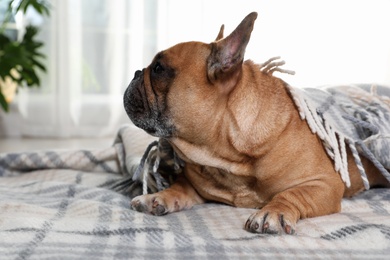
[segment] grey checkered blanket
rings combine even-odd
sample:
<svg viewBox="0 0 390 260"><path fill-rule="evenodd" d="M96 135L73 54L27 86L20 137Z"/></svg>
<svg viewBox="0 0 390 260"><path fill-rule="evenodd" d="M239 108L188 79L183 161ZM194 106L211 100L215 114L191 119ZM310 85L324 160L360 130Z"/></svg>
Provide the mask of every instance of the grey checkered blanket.
<svg viewBox="0 0 390 260"><path fill-rule="evenodd" d="M210 203L196 206L192 209L160 217L143 214L131 210L129 206L131 197L142 192L144 188L142 181L148 178L148 191L152 192L168 184L156 181L159 176L152 178L154 174L136 176L141 154L136 152L141 138L131 125L120 129L112 147L100 150L54 151L41 151L0 155L0 259L183 259L198 259L213 258L217 259L308 258L319 258L330 259L343 258L386 259L390 253L390 189L373 189L353 198L343 200L341 213L328 216L302 220L298 223L296 236L278 236L254 234L245 231L243 225L248 217L256 209L245 209ZM149 140L144 142L143 147L147 146Z"/></svg>
<svg viewBox="0 0 390 260"><path fill-rule="evenodd" d="M386 179L390 182L390 174L388 171L390 168L390 88L382 86L356 85L345 85L343 86L331 86L320 88L315 88L299 89L288 86L291 95L299 111L301 118L306 120L312 132L318 135L322 141L326 151L333 160L335 165L335 169L340 173L341 177L347 186L350 187L350 177L348 172L347 153L346 145L350 148L352 155L361 175L365 187L368 191L370 187L366 174L361 162L360 155L368 158L379 170Z"/></svg>

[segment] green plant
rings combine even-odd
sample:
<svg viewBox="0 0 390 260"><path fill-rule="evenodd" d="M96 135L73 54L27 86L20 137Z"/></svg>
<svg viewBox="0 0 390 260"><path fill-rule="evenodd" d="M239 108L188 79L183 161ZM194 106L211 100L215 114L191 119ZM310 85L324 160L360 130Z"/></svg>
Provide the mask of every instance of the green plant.
<svg viewBox="0 0 390 260"><path fill-rule="evenodd" d="M5 82L8 79L20 86L26 85L27 87L38 86L40 85L40 80L37 74L38 70L46 71L44 64L42 64L40 60L46 57L39 50L43 45L43 43L37 40L36 37L39 30L37 27L30 25L25 28L25 33L20 41L13 39L5 34L6 27L14 13L21 12L26 13L27 9L30 7L36 10L39 14L48 16L50 14L48 2L44 0L10 0L0 28L0 80L1 78L0 84ZM3 94L2 89L0 85L0 106L6 111L8 111L8 102Z"/></svg>

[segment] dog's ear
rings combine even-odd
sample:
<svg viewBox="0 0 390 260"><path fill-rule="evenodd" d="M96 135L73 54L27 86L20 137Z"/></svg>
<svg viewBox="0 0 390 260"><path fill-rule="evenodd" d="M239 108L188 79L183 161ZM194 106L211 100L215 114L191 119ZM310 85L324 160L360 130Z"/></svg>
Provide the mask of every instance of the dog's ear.
<svg viewBox="0 0 390 260"><path fill-rule="evenodd" d="M223 38L224 32L224 26L223 24L220 28L220 30L216 39L214 40L216 41L221 40Z"/></svg>
<svg viewBox="0 0 390 260"><path fill-rule="evenodd" d="M208 77L211 82L215 82L217 80L223 80L228 77L233 73L240 69L244 58L245 50L250 38L251 33L253 29L254 23L257 17L257 13L253 12L246 16L242 22L238 26L230 35L225 38L215 42L211 43L211 53L208 59Z"/></svg>

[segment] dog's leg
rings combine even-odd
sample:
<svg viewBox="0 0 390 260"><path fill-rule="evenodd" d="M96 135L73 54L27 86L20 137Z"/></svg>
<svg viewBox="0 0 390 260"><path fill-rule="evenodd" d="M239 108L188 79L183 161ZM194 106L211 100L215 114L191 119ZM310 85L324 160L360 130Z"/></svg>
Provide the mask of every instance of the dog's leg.
<svg viewBox="0 0 390 260"><path fill-rule="evenodd" d="M258 233L279 234L283 233L290 234L294 234L296 224L299 219L304 218L326 215L339 212L341 208L341 201L344 189L341 187L330 187L324 183L313 183L315 184L296 187L289 189L274 196L270 202L260 210L250 216L245 225L245 229L251 232Z"/></svg>
<svg viewBox="0 0 390 260"><path fill-rule="evenodd" d="M160 216L169 213L191 208L192 206L197 204L201 204L205 202L203 198L199 195L188 181L184 176L180 176L172 186L162 191L153 194L141 195L136 197L131 201L131 205L132 209L142 212Z"/></svg>

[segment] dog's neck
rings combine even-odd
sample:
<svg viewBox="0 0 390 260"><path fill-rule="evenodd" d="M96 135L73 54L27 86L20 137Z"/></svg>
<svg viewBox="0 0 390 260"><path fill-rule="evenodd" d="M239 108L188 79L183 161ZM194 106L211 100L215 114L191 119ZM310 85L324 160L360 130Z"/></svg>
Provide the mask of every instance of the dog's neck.
<svg viewBox="0 0 390 260"><path fill-rule="evenodd" d="M250 61L246 61L243 67L243 73L248 74L242 77L245 81L237 85L235 90L231 93L228 101L228 105L230 113L230 119L226 122L235 122L235 125L230 124L224 126L227 130L229 134L228 138L234 141L233 147L241 153L251 157L255 157L260 156L266 145L270 141L274 144L274 139L283 131L296 111L294 105L287 92L285 87L285 83L280 79L259 70L259 66ZM251 147L247 146L251 143Z"/></svg>
<svg viewBox="0 0 390 260"><path fill-rule="evenodd" d="M198 143L193 140L187 140L179 136L170 139L170 142L181 157L188 162L219 168L232 172L240 171L244 174L242 166L246 165L247 170L250 171L247 162L251 160L256 160L269 152L275 145L278 141L279 137L290 124L292 120L296 120L301 121L294 105L286 89L285 84L282 80L259 70L259 66L250 61L246 61L243 66L241 81L236 86L229 94L226 100L226 106L224 112L217 111L215 114L215 126L211 129L205 129L205 135L209 135L204 140L210 139L218 140L218 142Z"/></svg>

